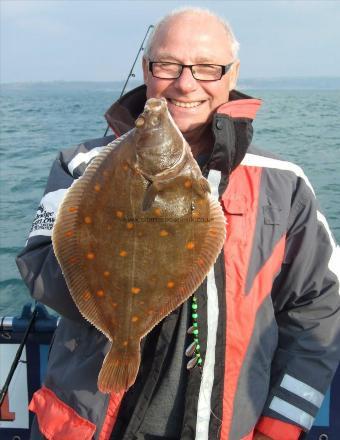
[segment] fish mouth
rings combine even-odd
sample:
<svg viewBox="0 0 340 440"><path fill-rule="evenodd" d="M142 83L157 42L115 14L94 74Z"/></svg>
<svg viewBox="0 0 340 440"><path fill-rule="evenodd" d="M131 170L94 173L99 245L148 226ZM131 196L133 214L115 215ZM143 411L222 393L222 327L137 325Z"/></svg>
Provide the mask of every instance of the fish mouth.
<svg viewBox="0 0 340 440"><path fill-rule="evenodd" d="M169 102L177 107L186 108L195 108L199 106L205 102L206 101L200 100L202 101L179 101L174 99L168 98L168 100Z"/></svg>

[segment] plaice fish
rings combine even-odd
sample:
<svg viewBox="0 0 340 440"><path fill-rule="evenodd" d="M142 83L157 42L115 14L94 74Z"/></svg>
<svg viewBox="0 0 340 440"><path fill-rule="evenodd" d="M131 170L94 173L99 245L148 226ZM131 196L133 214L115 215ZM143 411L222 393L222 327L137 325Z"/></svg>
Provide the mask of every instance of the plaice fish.
<svg viewBox="0 0 340 440"><path fill-rule="evenodd" d="M165 99L149 99L146 103L144 110L135 123L136 127L103 149L87 168L83 176L73 183L66 195L58 212L52 235L53 247L73 299L82 315L108 338L113 343L104 360L98 379L98 388L103 392L119 392L130 387L135 381L140 362L140 341L153 327L188 298L202 282L217 258L225 239L225 219L219 202L211 196L208 182L202 175L188 145L169 114Z"/></svg>

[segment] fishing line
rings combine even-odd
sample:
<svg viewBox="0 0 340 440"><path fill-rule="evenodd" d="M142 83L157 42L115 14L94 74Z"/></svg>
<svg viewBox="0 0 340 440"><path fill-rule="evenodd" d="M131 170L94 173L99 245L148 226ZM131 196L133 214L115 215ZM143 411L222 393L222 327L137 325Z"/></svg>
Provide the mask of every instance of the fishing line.
<svg viewBox="0 0 340 440"><path fill-rule="evenodd" d="M216 440L220 438L220 433L222 426L222 419L219 418L214 412L211 408L211 400L210 398L209 404L210 410L210 414L217 420L218 424L218 429L217 433ZM206 402L208 402L207 396L205 394L205 390L203 387L203 394L202 392L204 399L205 397Z"/></svg>

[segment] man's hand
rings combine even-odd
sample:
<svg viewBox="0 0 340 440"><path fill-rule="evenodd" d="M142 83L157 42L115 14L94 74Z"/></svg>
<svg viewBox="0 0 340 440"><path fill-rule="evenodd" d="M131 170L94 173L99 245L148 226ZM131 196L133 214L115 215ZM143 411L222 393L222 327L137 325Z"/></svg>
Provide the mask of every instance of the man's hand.
<svg viewBox="0 0 340 440"><path fill-rule="evenodd" d="M258 431L255 431L255 433L253 439L254 440L273 440L272 438L267 436L263 434Z"/></svg>

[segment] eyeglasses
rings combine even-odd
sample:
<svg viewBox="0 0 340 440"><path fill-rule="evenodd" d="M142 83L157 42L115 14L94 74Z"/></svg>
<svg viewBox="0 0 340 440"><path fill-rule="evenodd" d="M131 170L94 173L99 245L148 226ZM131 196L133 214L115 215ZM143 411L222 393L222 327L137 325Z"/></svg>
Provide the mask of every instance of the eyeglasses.
<svg viewBox="0 0 340 440"><path fill-rule="evenodd" d="M149 61L149 70L154 77L161 79L176 79L180 77L182 73L184 67L190 68L192 75L196 80L203 81L214 81L219 80L228 72L231 67L233 63L225 65L205 64L200 64L188 65L176 63L166 62L159 62Z"/></svg>

